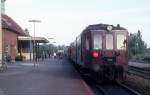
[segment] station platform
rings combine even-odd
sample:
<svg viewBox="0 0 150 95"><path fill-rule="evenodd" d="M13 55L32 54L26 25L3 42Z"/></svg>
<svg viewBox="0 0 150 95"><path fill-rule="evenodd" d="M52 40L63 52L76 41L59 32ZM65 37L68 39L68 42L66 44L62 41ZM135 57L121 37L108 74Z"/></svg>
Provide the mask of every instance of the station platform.
<svg viewBox="0 0 150 95"><path fill-rule="evenodd" d="M33 63L28 62L22 63L22 62L14 64L10 66L8 66L8 71L1 73L0 74L0 95L93 95L93 93L74 68L67 60L57 59L46 59L48 60L41 61L36 64L34 68L34 66Z"/></svg>
<svg viewBox="0 0 150 95"><path fill-rule="evenodd" d="M128 62L128 65L133 66L139 67L142 68L150 68L150 63L146 63L134 62Z"/></svg>

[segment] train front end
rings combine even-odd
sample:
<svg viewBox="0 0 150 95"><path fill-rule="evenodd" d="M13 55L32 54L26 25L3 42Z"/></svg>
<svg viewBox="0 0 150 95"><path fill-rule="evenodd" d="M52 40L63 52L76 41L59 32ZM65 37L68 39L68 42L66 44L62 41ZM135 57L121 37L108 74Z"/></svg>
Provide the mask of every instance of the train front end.
<svg viewBox="0 0 150 95"><path fill-rule="evenodd" d="M92 44L91 55L91 67L94 73L93 73L96 78L101 80L106 79L113 80L118 79L122 79L124 76L124 72L126 69L128 62L128 44L127 46L128 40L128 33L126 29L119 27L120 26L115 27L111 25L107 25L102 29L91 29L91 40Z"/></svg>

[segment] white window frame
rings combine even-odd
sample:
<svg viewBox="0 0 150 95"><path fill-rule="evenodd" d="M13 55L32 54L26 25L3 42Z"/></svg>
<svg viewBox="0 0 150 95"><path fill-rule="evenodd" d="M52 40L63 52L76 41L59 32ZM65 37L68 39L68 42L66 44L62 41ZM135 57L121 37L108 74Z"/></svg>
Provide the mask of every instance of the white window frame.
<svg viewBox="0 0 150 95"><path fill-rule="evenodd" d="M114 48L114 38L113 34L106 34L106 43L105 42L106 46L106 50L113 50ZM109 40L108 42L107 37L110 38L110 37L107 36L110 35L111 35L112 39L110 40L109 38ZM109 44L112 43L111 45L112 46L108 48L107 44L108 45ZM110 42L111 41L113 42Z"/></svg>

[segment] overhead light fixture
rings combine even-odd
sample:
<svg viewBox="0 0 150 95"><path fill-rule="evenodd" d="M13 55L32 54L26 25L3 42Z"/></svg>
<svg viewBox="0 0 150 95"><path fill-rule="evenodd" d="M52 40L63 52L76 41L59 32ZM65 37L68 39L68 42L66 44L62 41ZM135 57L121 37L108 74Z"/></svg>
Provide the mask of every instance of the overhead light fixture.
<svg viewBox="0 0 150 95"><path fill-rule="evenodd" d="M114 28L110 25L108 25L107 28L108 31L112 31L112 28Z"/></svg>

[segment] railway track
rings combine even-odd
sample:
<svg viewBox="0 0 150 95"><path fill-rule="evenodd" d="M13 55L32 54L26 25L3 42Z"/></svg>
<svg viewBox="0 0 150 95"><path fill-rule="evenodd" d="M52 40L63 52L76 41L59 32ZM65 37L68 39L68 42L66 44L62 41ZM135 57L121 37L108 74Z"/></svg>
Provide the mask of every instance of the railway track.
<svg viewBox="0 0 150 95"><path fill-rule="evenodd" d="M129 66L128 69L127 73L130 74L136 75L142 77L146 79L150 79L150 69L148 68L143 68L131 66Z"/></svg>
<svg viewBox="0 0 150 95"><path fill-rule="evenodd" d="M86 76L82 75L82 77L92 90L93 90L94 94L95 95L143 95L141 94L133 89L132 89L125 85L120 83L114 82L106 82L99 84L91 77L90 76Z"/></svg>
<svg viewBox="0 0 150 95"><path fill-rule="evenodd" d="M130 88L123 84L115 82L106 82L99 84L93 79L90 75L84 74L81 72L76 68L76 69L80 74L81 76L88 85L92 90L94 94L95 95L142 95L142 94Z"/></svg>
<svg viewBox="0 0 150 95"><path fill-rule="evenodd" d="M99 93L103 93L100 95L143 95L137 92L138 91L133 90L126 86L122 84L118 83L112 83L110 84L96 85L96 88L101 92Z"/></svg>

